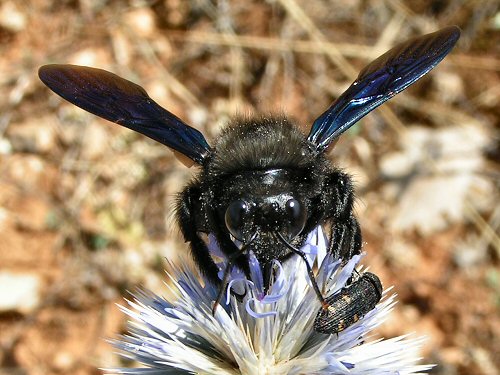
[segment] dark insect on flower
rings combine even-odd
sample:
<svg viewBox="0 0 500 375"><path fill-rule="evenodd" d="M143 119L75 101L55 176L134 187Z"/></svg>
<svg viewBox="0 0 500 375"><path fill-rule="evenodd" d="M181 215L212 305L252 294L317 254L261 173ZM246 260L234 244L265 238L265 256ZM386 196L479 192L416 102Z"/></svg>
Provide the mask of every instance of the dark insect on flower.
<svg viewBox="0 0 500 375"><path fill-rule="evenodd" d="M214 304L214 309L221 300L232 268L236 265L251 280L250 253L257 260L263 275L264 293L273 281L275 259L283 263L295 253L306 259L301 247L310 232L320 224L330 227L330 253L346 261L361 251L362 239L358 222L353 211L354 193L350 176L334 166L325 155L325 151L334 140L369 112L413 83L428 72L449 53L459 38L460 30L456 27L448 27L436 32L413 39L398 45L375 60L362 70L355 82L321 115L315 120L307 137L285 117L261 117L236 121L228 126L210 147L202 134L153 101L142 87L104 70L73 65L46 65L39 69L40 79L57 94L74 104L94 114L148 136L193 160L200 168L199 174L180 193L177 206L177 217L184 238L189 243L194 260L206 277L220 287L219 297ZM227 265L222 277L218 275L219 270L209 250L203 234L212 234L226 259ZM306 262L311 280L323 308L327 306L315 281L310 265Z"/></svg>
<svg viewBox="0 0 500 375"><path fill-rule="evenodd" d="M378 277L374 273L365 272L356 280L351 284L325 299L329 307L320 309L314 321L314 330L320 333L332 334L341 332L356 322L375 307L382 297L382 286Z"/></svg>

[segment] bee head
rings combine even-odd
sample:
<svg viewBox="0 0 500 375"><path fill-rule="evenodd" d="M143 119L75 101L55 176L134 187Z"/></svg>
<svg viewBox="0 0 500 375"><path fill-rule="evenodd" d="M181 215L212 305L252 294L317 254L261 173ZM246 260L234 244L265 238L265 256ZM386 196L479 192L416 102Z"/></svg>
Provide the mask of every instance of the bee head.
<svg viewBox="0 0 500 375"><path fill-rule="evenodd" d="M300 178L296 175L297 171L276 168L263 171L247 171L231 176L228 188L223 183L220 189L219 214L220 222L224 224L229 234L240 242L245 244L255 239L253 246L256 253L272 248L278 259L278 254L285 251L276 239L276 235L279 233L290 242L302 233L309 219L309 200L302 187L297 182Z"/></svg>
<svg viewBox="0 0 500 375"><path fill-rule="evenodd" d="M273 233L280 232L286 239L291 240L301 233L305 226L308 217L306 206L297 199L288 194L280 194L270 196L241 199L236 199L231 202L226 209L224 217L226 226L230 234L241 242L247 243L254 234L261 235L265 233Z"/></svg>

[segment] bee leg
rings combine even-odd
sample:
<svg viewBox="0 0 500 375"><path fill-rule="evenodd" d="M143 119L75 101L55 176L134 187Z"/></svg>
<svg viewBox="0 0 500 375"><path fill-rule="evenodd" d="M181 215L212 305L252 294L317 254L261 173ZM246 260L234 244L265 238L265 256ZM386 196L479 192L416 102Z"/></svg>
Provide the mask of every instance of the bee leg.
<svg viewBox="0 0 500 375"><path fill-rule="evenodd" d="M224 272L220 289L212 308L212 315L215 315L216 308L220 303L224 295L225 290L229 280L230 273L235 262L239 257L247 251L248 247L256 238L256 233L251 240L243 245L240 249L238 249L234 246L236 250L232 254L227 257L227 264ZM239 298L241 303L244 296L234 292L231 293L238 299ZM249 270L247 276L250 280ZM224 236L221 237L224 238Z"/></svg>
<svg viewBox="0 0 500 375"><path fill-rule="evenodd" d="M211 256L207 246L199 234L204 228L200 228L199 218L195 217L203 214L199 207L195 206L194 202L198 203L201 202L201 193L199 187L195 185L190 185L184 191L180 193L177 203L177 216L184 239L189 243L191 252L194 260L200 271L215 285L220 285L221 281L218 276L219 270Z"/></svg>
<svg viewBox="0 0 500 375"><path fill-rule="evenodd" d="M341 259L345 262L355 255L361 253L362 237L360 227L357 219L354 214L354 190L352 181L350 176L338 170L334 170L326 179L327 190L326 198L330 207L326 214L326 220L331 223L329 252L333 254L336 259Z"/></svg>
<svg viewBox="0 0 500 375"><path fill-rule="evenodd" d="M295 254L299 256L304 260L306 267L312 286L323 309L327 309L329 305L323 297L315 278L313 270L311 266L308 261L306 254L289 243L283 235L279 232L275 233L279 239Z"/></svg>
<svg viewBox="0 0 500 375"><path fill-rule="evenodd" d="M346 221L335 221L331 229L330 242L330 247L329 252L334 254L335 259L341 259L345 262L361 252L362 242L362 236L358 221L352 213Z"/></svg>

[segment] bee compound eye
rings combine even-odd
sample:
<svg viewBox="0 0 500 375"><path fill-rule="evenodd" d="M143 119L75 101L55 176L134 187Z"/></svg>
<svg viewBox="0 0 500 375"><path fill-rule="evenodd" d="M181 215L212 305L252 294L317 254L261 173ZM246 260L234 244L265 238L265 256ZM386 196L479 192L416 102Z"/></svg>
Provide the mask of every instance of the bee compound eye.
<svg viewBox="0 0 500 375"><path fill-rule="evenodd" d="M295 199L291 199L286 202L286 212L287 212L290 224L289 230L289 234L290 238L293 238L299 234L303 230L307 220L307 210L305 206Z"/></svg>
<svg viewBox="0 0 500 375"><path fill-rule="evenodd" d="M249 205L246 201L242 200L234 200L227 208L225 214L225 223L227 228L232 235L239 240L243 240L244 235L243 230L245 217L249 209Z"/></svg>

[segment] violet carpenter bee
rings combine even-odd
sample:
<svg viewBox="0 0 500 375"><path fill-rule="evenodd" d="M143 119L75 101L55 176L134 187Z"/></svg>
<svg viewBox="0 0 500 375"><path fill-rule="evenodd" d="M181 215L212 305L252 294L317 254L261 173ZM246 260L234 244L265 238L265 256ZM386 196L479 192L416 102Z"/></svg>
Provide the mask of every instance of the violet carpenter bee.
<svg viewBox="0 0 500 375"><path fill-rule="evenodd" d="M322 114L315 120L308 135L304 134L286 117L260 117L233 120L210 146L202 134L153 101L143 88L110 72L94 68L69 65L47 65L39 68L39 78L53 91L70 102L98 116L141 133L188 157L199 166L199 173L179 194L176 214L184 238L189 244L193 258L202 273L213 283L220 286L219 298L214 302L214 310L224 293L231 268L236 265L250 279L249 254L254 254L264 276L264 291L272 284L274 259L284 263L294 253L306 259L300 248L309 233L319 225L329 227L329 252L345 261L361 251L362 241L360 227L353 211L354 193L350 176L334 166L324 153L332 142L369 112L412 84L439 63L452 49L460 35L459 27L452 26L399 44L366 66L351 86ZM207 247L203 234L212 234L227 259L227 265L223 277L218 277L219 270ZM328 306L315 281L312 269L306 261L312 283L324 310Z"/></svg>

